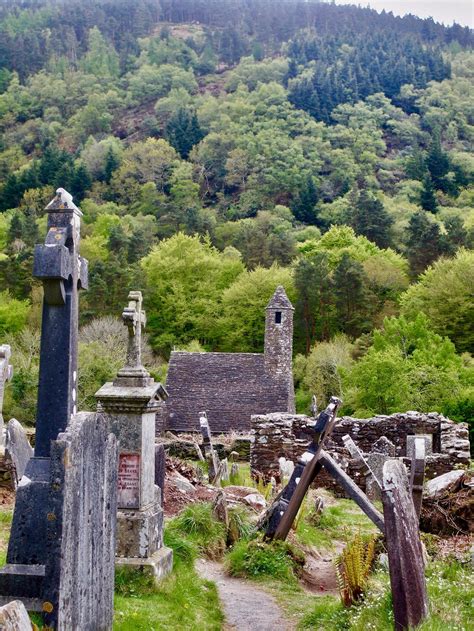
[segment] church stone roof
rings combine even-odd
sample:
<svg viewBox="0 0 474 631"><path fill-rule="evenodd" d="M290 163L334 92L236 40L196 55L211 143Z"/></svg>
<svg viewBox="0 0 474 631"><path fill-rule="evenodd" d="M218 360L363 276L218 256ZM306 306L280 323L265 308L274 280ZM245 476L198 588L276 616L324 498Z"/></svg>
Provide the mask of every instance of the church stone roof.
<svg viewBox="0 0 474 631"><path fill-rule="evenodd" d="M222 353L216 352L196 353L176 351L171 353L166 387L169 395L166 405L167 413L167 427L173 431L199 431L199 412L206 411L211 431L217 432L238 431L250 431L250 415L288 410L290 387L288 378L270 374L265 370L264 355L255 353Z"/></svg>
<svg viewBox="0 0 474 631"><path fill-rule="evenodd" d="M267 309L289 309L294 310L294 308L287 296L287 295L283 286L278 286L275 291L266 308Z"/></svg>

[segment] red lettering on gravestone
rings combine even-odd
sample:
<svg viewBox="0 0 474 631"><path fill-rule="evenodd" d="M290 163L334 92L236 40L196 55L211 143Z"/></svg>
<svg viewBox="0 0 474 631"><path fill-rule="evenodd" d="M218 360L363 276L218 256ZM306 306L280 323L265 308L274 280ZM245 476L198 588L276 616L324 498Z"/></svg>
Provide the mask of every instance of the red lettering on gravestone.
<svg viewBox="0 0 474 631"><path fill-rule="evenodd" d="M140 454L120 453L119 458L118 487L118 508L139 508L140 504Z"/></svg>

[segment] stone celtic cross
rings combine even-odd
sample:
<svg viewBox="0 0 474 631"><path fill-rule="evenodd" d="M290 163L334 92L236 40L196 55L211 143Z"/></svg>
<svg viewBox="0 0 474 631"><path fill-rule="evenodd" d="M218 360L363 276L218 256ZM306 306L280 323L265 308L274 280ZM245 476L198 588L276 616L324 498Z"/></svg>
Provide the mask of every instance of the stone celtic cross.
<svg viewBox="0 0 474 631"><path fill-rule="evenodd" d="M142 308L142 293L139 291L130 291L128 297L128 305L123 309L122 318L124 323L128 329L128 341L126 361L125 365L118 373L114 384L118 385L135 386L148 385L150 378L148 371L143 367L141 354L142 334L146 324L146 316L145 312Z"/></svg>
<svg viewBox="0 0 474 631"><path fill-rule="evenodd" d="M146 315L142 308L142 295L140 291L130 291L128 297L129 303L124 309L122 316L124 323L127 327L129 333L126 366L138 368L142 367L141 352L142 327L144 329L146 325Z"/></svg>
<svg viewBox="0 0 474 631"><path fill-rule="evenodd" d="M60 187L56 195L46 208L48 219L47 227L48 231L44 244L35 246L33 275L43 283L44 293L42 322L35 453L35 457L49 457L50 441L56 439L59 433L65 430L73 414L77 413L77 348L78 326L78 290L87 288L87 261L79 255L80 229L81 211L76 207L70 194Z"/></svg>

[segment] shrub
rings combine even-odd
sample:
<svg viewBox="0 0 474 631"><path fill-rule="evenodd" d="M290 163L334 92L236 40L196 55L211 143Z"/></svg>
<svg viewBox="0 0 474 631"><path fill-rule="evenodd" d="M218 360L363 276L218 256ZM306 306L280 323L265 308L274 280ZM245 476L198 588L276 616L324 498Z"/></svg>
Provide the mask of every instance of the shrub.
<svg viewBox="0 0 474 631"><path fill-rule="evenodd" d="M336 561L336 571L341 598L343 605L349 607L362 598L367 586L368 577L371 571L374 558L375 548L375 536L365 539L358 533L347 545Z"/></svg>

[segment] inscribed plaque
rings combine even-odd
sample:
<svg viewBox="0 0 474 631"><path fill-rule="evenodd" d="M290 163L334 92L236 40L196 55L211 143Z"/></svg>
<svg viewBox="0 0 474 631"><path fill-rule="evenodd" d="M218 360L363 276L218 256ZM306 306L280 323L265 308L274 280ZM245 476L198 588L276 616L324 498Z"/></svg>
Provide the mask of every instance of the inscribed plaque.
<svg viewBox="0 0 474 631"><path fill-rule="evenodd" d="M118 508L140 508L140 455L135 453L120 453L119 458L118 489Z"/></svg>

